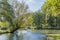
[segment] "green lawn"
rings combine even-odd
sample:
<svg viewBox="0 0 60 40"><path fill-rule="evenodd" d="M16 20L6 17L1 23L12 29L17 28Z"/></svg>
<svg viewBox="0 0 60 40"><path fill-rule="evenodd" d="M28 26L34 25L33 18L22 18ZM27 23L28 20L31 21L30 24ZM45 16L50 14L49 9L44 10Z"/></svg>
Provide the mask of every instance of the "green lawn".
<svg viewBox="0 0 60 40"><path fill-rule="evenodd" d="M32 30L33 32L37 32L47 34L60 34L60 30Z"/></svg>
<svg viewBox="0 0 60 40"><path fill-rule="evenodd" d="M48 38L52 40L60 40L60 34L48 34Z"/></svg>

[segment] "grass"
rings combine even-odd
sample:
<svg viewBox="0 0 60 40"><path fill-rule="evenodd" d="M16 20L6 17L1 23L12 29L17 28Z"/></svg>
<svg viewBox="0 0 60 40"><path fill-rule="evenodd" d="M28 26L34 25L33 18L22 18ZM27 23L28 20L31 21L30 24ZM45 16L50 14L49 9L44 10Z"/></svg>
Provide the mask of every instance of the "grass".
<svg viewBox="0 0 60 40"><path fill-rule="evenodd" d="M60 34L60 30L31 30L34 32L40 33L49 34Z"/></svg>
<svg viewBox="0 0 60 40"><path fill-rule="evenodd" d="M48 36L54 37L55 36L56 37L60 37L60 34L48 34Z"/></svg>
<svg viewBox="0 0 60 40"><path fill-rule="evenodd" d="M53 40L60 40L60 34L48 34L48 38L52 39Z"/></svg>
<svg viewBox="0 0 60 40"><path fill-rule="evenodd" d="M42 33L47 35L48 37L47 36L48 40L60 40L60 30L33 30L33 32Z"/></svg>

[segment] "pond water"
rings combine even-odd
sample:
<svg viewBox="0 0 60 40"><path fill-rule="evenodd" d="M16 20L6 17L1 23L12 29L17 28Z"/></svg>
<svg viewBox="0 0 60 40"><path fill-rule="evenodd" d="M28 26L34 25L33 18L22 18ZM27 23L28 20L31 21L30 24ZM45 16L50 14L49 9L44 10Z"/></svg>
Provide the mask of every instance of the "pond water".
<svg viewBox="0 0 60 40"><path fill-rule="evenodd" d="M0 40L46 40L46 35L45 34L37 33L33 33L29 30L17 30L13 35L11 34L1 34L0 36Z"/></svg>
<svg viewBox="0 0 60 40"><path fill-rule="evenodd" d="M14 35L13 40L46 40L46 35L44 34L38 33L34 32L36 33L33 33L29 30L17 30Z"/></svg>
<svg viewBox="0 0 60 40"><path fill-rule="evenodd" d="M0 40L11 40L11 38L12 34L8 33L9 34L0 34Z"/></svg>

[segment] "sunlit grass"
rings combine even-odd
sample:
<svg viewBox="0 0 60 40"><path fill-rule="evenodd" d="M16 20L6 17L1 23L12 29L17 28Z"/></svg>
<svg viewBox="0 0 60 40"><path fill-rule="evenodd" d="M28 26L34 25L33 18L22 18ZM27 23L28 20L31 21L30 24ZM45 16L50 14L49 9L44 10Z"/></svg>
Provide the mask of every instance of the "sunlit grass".
<svg viewBox="0 0 60 40"><path fill-rule="evenodd" d="M49 34L60 34L60 30L31 30L34 32L40 33Z"/></svg>
<svg viewBox="0 0 60 40"><path fill-rule="evenodd" d="M53 38L53 40L60 40L60 34L48 34L48 36L50 39Z"/></svg>
<svg viewBox="0 0 60 40"><path fill-rule="evenodd" d="M60 34L48 34L48 36L56 36L56 37L60 36Z"/></svg>

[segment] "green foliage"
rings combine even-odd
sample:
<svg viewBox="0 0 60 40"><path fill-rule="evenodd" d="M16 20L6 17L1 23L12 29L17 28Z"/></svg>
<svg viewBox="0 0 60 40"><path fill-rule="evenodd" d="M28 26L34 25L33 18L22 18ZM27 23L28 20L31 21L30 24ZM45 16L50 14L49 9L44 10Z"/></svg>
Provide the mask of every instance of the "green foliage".
<svg viewBox="0 0 60 40"><path fill-rule="evenodd" d="M53 16L57 16L59 14L60 8L60 0L54 0L50 1L52 0L47 0L43 6L43 9L45 13L50 10L52 10L49 12L51 12Z"/></svg>
<svg viewBox="0 0 60 40"><path fill-rule="evenodd" d="M12 6L6 1L8 0L3 1L3 0L0 2L0 14L1 16L0 17L3 17L3 19L8 21L11 22L14 17L14 14Z"/></svg>
<svg viewBox="0 0 60 40"><path fill-rule="evenodd" d="M56 17L55 17L51 15L50 15L47 21L51 28L52 27L57 27L56 21Z"/></svg>
<svg viewBox="0 0 60 40"><path fill-rule="evenodd" d="M9 30L13 30L11 29L15 26L12 26L15 24L13 24L14 12L12 7L8 2L8 0L1 0L0 3L0 22L1 22L0 26L5 28L6 26Z"/></svg>
<svg viewBox="0 0 60 40"><path fill-rule="evenodd" d="M43 13L38 11L39 12L35 12L33 15L33 25L37 27L38 28L42 28L42 24L44 24L44 17Z"/></svg>
<svg viewBox="0 0 60 40"><path fill-rule="evenodd" d="M14 9L16 9L16 10L14 10L15 15L16 14L16 19L15 19L16 27L22 27L22 28L25 28L27 26L27 24L29 24L27 21L27 20L29 20L27 15L29 15L29 14L27 14L28 5L25 4L25 2L22 1L20 4L17 0L14 0L15 4L14 4ZM24 19L25 19L25 20ZM24 20L24 21L23 20Z"/></svg>
<svg viewBox="0 0 60 40"><path fill-rule="evenodd" d="M0 22L0 27L9 27L10 23L9 25L9 22L5 21L6 22Z"/></svg>
<svg viewBox="0 0 60 40"><path fill-rule="evenodd" d="M57 25L60 29L60 13L57 17Z"/></svg>
<svg viewBox="0 0 60 40"><path fill-rule="evenodd" d="M17 27L24 28L31 26L29 27L34 26L36 26L36 28L40 28L49 27L56 27L60 28L60 0L55 1L57 0L53 0L51 1L52 0L47 0L44 4L42 8L42 12L41 10L36 12L33 12L33 14L31 13L32 14L28 13L27 14L28 6L29 5L24 4L26 3L22 1L22 3L18 3L18 1L14 0L14 4L15 3L13 6L8 3L8 0L4 0L0 1L0 26L3 27L5 26L9 28L10 29L11 27L11 30L14 30L14 28L19 28ZM15 11L15 9L16 9L16 10Z"/></svg>
<svg viewBox="0 0 60 40"><path fill-rule="evenodd" d="M50 27L54 27L59 28L58 24L60 23L58 20L59 20L58 14L59 16L60 12L60 0L54 0L50 1L52 0L47 0L44 4L42 8L42 10L45 14L45 23L49 24Z"/></svg>
<svg viewBox="0 0 60 40"><path fill-rule="evenodd" d="M28 13L28 14L21 15L19 23L20 27L21 28L25 28L33 26L32 25L32 14Z"/></svg>

